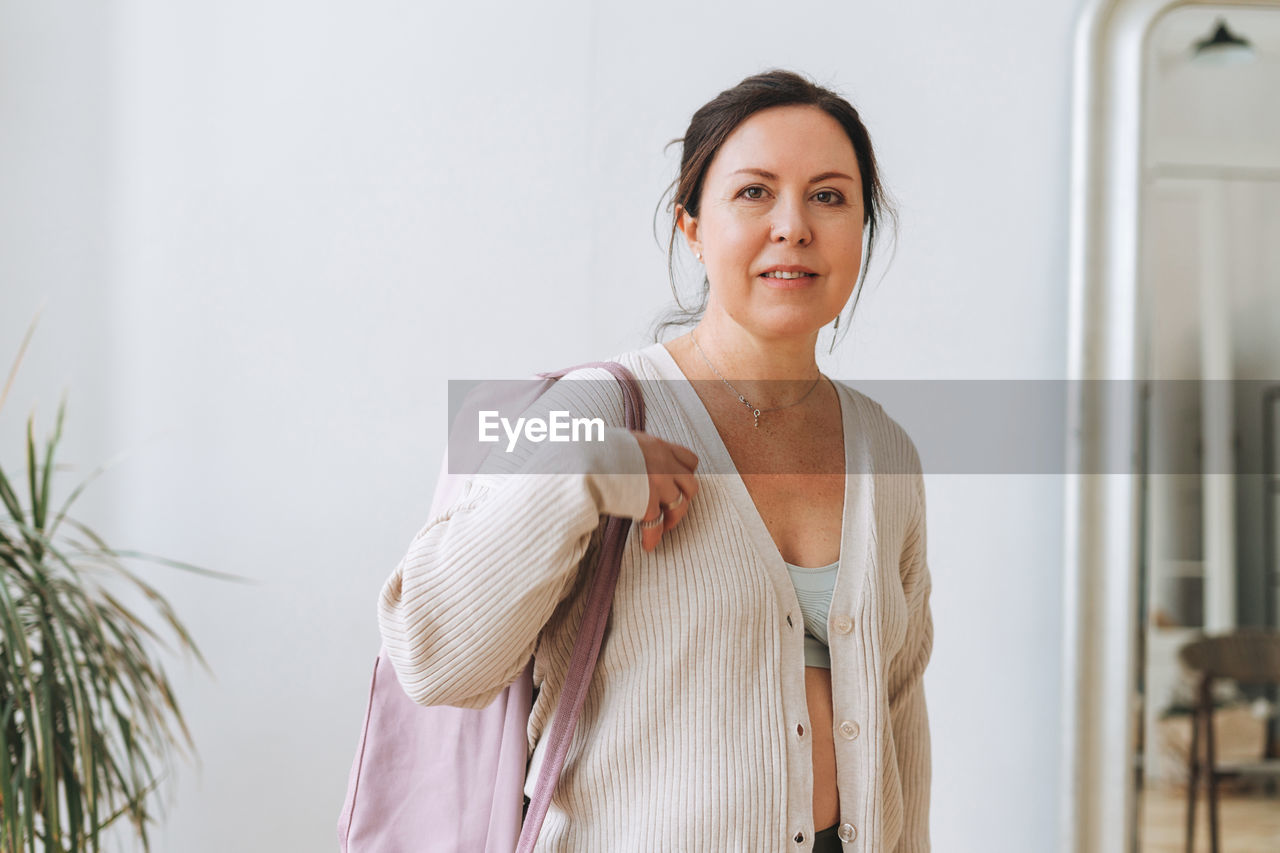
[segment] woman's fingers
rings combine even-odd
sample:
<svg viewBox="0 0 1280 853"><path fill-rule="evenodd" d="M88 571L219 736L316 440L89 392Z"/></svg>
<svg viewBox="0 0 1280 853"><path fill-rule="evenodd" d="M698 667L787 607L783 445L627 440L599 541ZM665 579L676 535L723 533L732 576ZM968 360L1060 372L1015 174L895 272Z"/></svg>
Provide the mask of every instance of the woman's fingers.
<svg viewBox="0 0 1280 853"><path fill-rule="evenodd" d="M698 494L699 486L696 477L692 472L687 474L680 475L675 478L676 484L687 500L691 500Z"/></svg>
<svg viewBox="0 0 1280 853"><path fill-rule="evenodd" d="M691 472L695 471L698 465L699 461L698 457L689 449L677 444L669 444L670 448L678 461L687 468Z"/></svg>
<svg viewBox="0 0 1280 853"><path fill-rule="evenodd" d="M651 511L639 525L642 549L646 551L653 551L659 542L664 531L665 515L660 515L658 511ZM663 522L652 526L648 526L659 519Z"/></svg>
<svg viewBox="0 0 1280 853"><path fill-rule="evenodd" d="M682 521L691 508L693 499L699 489L693 474L686 474L669 480L665 491L659 492L660 496L656 507L651 506L645 517L647 525L641 526L642 540L642 547L648 551L654 550L660 542L662 535L671 530ZM652 524L660 519L660 523Z"/></svg>
<svg viewBox="0 0 1280 853"><path fill-rule="evenodd" d="M698 491L698 487L694 474L679 475L673 480L679 494L666 504L665 511L665 523L662 529L664 533L675 527L687 514Z"/></svg>
<svg viewBox="0 0 1280 853"><path fill-rule="evenodd" d="M641 545L644 550L651 551L657 547L663 534L675 527L688 513L691 503L698 491L697 481L693 473L699 461L697 456L689 449L637 431L650 476L650 504L640 524Z"/></svg>
<svg viewBox="0 0 1280 853"><path fill-rule="evenodd" d="M661 500L657 509L650 509L640 527L642 539L641 544L645 551L655 550L663 535L680 522L688 511L690 503L687 497L682 500L678 494L673 497Z"/></svg>

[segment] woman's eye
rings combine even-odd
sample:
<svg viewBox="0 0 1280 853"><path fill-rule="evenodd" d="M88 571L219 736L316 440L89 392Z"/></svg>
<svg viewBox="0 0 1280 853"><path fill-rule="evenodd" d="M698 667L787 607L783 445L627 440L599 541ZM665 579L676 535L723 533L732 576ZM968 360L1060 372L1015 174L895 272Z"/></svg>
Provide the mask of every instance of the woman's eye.
<svg viewBox="0 0 1280 853"><path fill-rule="evenodd" d="M843 202L843 196L838 192L831 190L823 190L815 193L815 196L821 203L829 205L837 205ZM752 200L762 200L766 191L764 187L754 185L741 190L740 195Z"/></svg>

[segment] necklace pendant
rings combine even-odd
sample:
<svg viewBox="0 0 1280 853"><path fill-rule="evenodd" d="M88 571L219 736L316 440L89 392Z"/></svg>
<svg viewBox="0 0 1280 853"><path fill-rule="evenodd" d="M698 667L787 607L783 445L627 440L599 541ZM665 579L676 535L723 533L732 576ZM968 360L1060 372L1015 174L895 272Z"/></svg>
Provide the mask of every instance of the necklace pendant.
<svg viewBox="0 0 1280 853"><path fill-rule="evenodd" d="M755 409L754 412L755 421L754 425L758 430L759 422L759 417L761 413L759 409Z"/></svg>

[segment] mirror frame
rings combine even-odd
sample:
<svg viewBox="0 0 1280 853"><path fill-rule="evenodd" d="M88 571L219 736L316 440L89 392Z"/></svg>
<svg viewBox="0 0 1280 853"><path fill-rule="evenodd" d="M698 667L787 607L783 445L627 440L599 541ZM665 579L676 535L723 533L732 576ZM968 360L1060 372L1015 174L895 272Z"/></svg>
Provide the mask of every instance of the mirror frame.
<svg viewBox="0 0 1280 853"><path fill-rule="evenodd" d="M1074 49L1069 230L1068 405L1064 521L1062 770L1060 848L1063 853L1130 853L1136 806L1133 753L1137 711L1133 694L1137 630L1139 485L1132 474L1071 473L1093 471L1130 471L1138 448L1136 401L1119 401L1114 394L1085 394L1086 380L1140 380L1136 318L1145 48L1153 25L1163 14L1180 7L1280 8L1280 0L1088 0L1077 23Z"/></svg>

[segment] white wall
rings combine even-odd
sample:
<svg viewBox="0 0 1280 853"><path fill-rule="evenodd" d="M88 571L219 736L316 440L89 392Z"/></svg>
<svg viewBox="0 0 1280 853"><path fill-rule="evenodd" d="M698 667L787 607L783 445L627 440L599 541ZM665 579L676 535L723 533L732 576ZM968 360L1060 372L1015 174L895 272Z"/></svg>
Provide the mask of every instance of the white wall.
<svg viewBox="0 0 1280 853"><path fill-rule="evenodd" d="M100 458L158 434L104 483L114 511L103 530L114 541L257 579L250 587L150 571L199 639L217 679L180 663L171 667L204 764L181 767L159 851L330 850L377 641L376 592L423 520L443 443L446 378L524 375L634 347L670 295L651 215L677 164L674 146L694 108L747 75L776 65L799 69L846 92L863 112L904 221L892 267L875 266L851 336L824 368L838 378L1059 378L1065 375L1066 233L1071 35L1077 3L645 3L610 9L588 2L486 5L125 2L74 13L3 2L3 40L2 345L11 351L36 304L50 296L38 343L60 366L33 370L3 414L4 460L14 459L10 422L70 370L74 422ZM1060 477L932 475L927 479L936 648L926 679L934 743L933 838L938 851L1043 851L1057 835L1062 483Z"/></svg>

